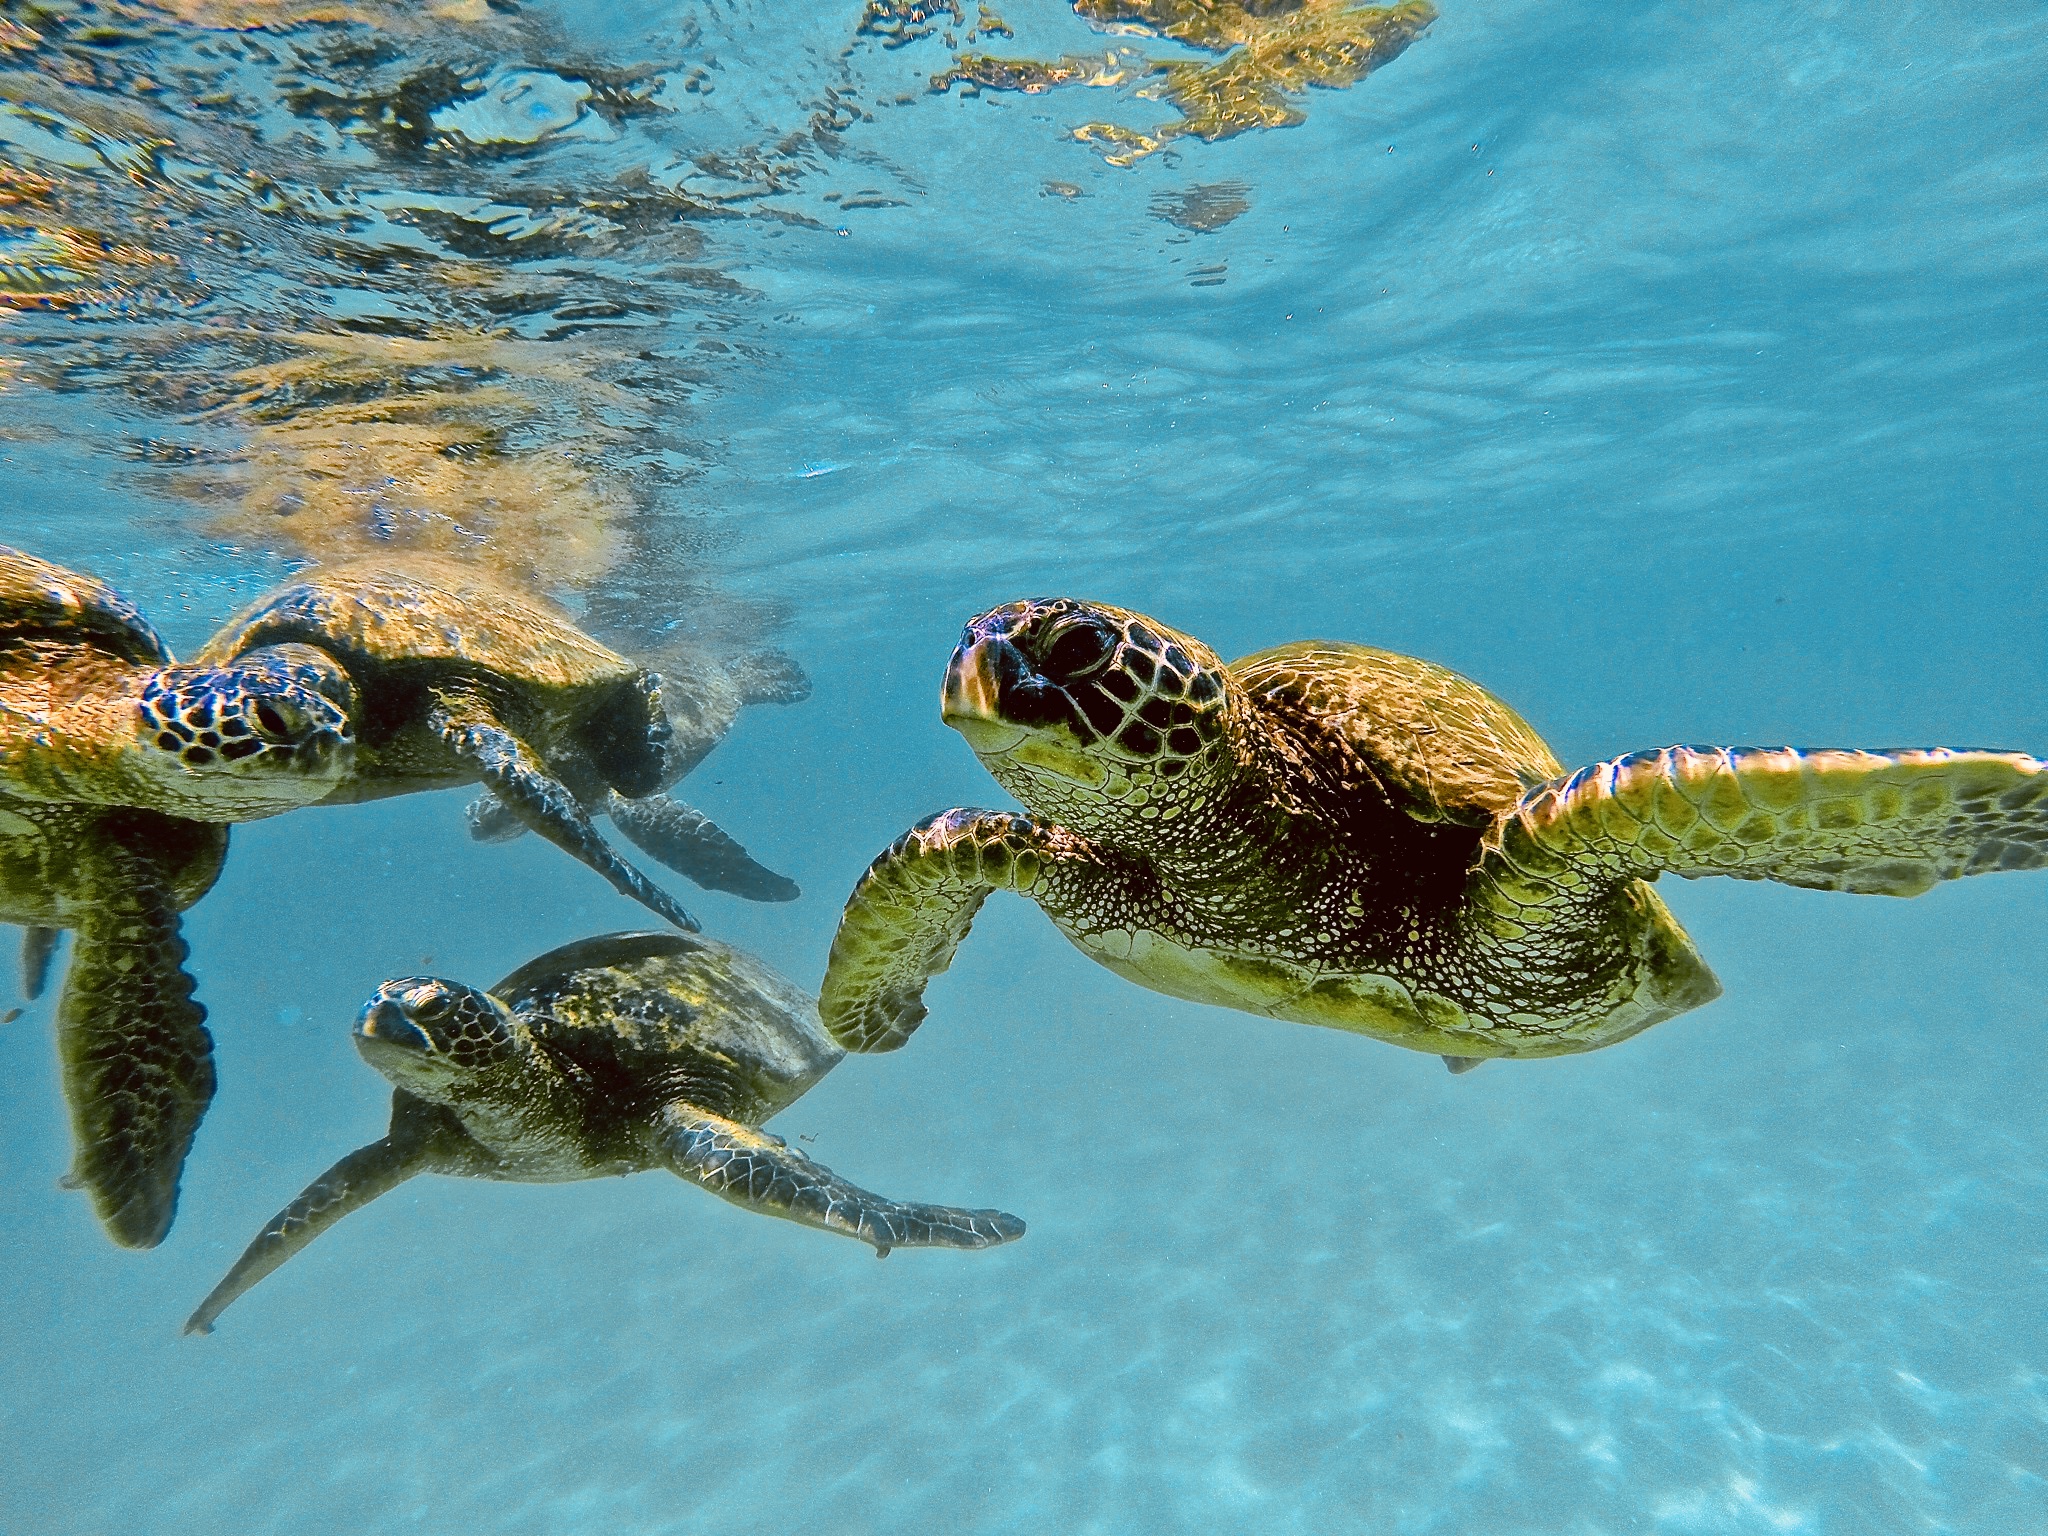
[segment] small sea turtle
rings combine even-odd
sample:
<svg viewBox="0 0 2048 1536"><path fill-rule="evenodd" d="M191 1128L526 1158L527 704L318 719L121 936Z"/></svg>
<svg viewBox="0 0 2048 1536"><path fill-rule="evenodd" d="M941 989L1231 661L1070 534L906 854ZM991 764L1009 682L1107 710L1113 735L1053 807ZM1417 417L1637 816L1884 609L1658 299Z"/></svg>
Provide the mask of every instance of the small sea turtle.
<svg viewBox="0 0 2048 1536"><path fill-rule="evenodd" d="M137 609L104 583L0 545L0 795L51 803L141 807L191 819L226 822L255 819L323 799L353 770L352 689L346 674L327 657L302 645L283 644L255 650L230 665L176 665L167 647Z"/></svg>
<svg viewBox="0 0 2048 1536"><path fill-rule="evenodd" d="M317 569L257 602L207 642L198 659L217 666L241 665L253 653L287 645L317 650L345 671L357 693L355 771L327 799L334 804L481 781L527 825L604 876L615 888L686 931L698 924L676 901L619 856L600 835L582 805L612 789L629 798L649 795L663 783L671 731L658 676L598 643L540 600L507 591L473 568L417 557L402 566L374 561Z"/></svg>
<svg viewBox="0 0 2048 1536"><path fill-rule="evenodd" d="M990 1247L1021 1236L1025 1224L1004 1212L897 1203L857 1188L758 1126L801 1096L843 1058L819 1024L812 1000L751 956L718 942L669 933L625 933L573 943L525 964L488 992L437 978L413 977L384 982L357 1018L355 1041L366 1060L395 1085L387 1137L344 1157L270 1222L186 1324L186 1332L208 1332L226 1306L343 1216L422 1171L521 1182L560 1182L664 1168L741 1206L869 1242L883 1256L897 1246Z"/></svg>
<svg viewBox="0 0 2048 1536"><path fill-rule="evenodd" d="M791 704L809 697L810 683L794 660L776 651L756 651L719 664L704 657L661 660L662 694L672 730L659 789L667 790L695 769L730 730L742 707L754 704ZM760 901L790 901L802 894L796 883L756 862L745 848L693 807L664 792L632 799L603 784L580 786L579 799L588 815L604 814L643 851L700 886ZM486 789L466 810L472 836L487 842L507 841L524 833L526 825L493 793Z"/></svg>
<svg viewBox="0 0 2048 1536"><path fill-rule="evenodd" d="M1567 774L1529 724L1474 682L1422 660L1346 644L1303 641L1224 664L1201 643L1131 611L1063 599L1009 604L970 621L946 671L941 711L1028 814L954 809L922 822L877 859L849 898L819 1002L826 1027L849 1049L893 1049L919 1025L927 979L945 968L989 891L1010 888L1032 897L1081 951L1131 980L1173 996L1362 1033L1443 1056L1455 1072L1486 1058L1556 1056L1608 1045L1718 996L1720 985L1650 885L1659 874L1722 875L1845 891L1911 896L1946 878L2048 865L2048 771L2021 753L1673 747L1631 754Z"/></svg>

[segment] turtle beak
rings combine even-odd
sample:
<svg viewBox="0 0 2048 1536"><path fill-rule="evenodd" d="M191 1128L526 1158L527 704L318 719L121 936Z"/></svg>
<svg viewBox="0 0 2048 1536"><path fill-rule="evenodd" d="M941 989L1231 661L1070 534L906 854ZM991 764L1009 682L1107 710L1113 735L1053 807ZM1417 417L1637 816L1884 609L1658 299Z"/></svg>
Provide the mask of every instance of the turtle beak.
<svg viewBox="0 0 2048 1536"><path fill-rule="evenodd" d="M389 997L379 996L366 1006L359 1018L355 1030L359 1049L369 1044L424 1053L432 1051L432 1043L423 1031L407 1017L402 1008Z"/></svg>
<svg viewBox="0 0 2048 1536"><path fill-rule="evenodd" d="M1006 638L977 636L971 628L949 660L941 698L941 715L946 724L960 733L977 755L998 755L1013 748L1028 734L1027 730L1003 718L999 707L1004 682L1030 677L1030 669L1021 654Z"/></svg>

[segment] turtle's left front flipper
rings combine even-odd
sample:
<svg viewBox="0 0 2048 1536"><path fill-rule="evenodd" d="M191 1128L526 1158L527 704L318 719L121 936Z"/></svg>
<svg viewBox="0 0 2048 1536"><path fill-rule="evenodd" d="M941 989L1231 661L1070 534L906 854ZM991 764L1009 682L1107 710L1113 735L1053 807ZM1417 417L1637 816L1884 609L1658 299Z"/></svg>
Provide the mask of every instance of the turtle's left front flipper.
<svg viewBox="0 0 2048 1536"><path fill-rule="evenodd" d="M605 805L613 824L646 853L703 888L723 891L756 901L781 902L796 899L802 893L796 883L756 862L744 847L695 808L664 793L631 799L612 790Z"/></svg>
<svg viewBox="0 0 2048 1536"><path fill-rule="evenodd" d="M485 1160L449 1111L401 1091L395 1094L388 1136L344 1156L267 1223L225 1277L216 1285L183 1326L185 1334L207 1334L227 1307L339 1220L419 1174L432 1171L474 1172Z"/></svg>
<svg viewBox="0 0 2048 1536"><path fill-rule="evenodd" d="M625 860L606 842L574 795L548 771L539 756L497 718L485 700L459 689L438 694L428 717L433 728L458 756L471 765L501 803L529 827L606 878L620 893L634 899L685 932L698 932L701 926L681 905Z"/></svg>
<svg viewBox="0 0 2048 1536"><path fill-rule="evenodd" d="M90 882L96 898L77 923L73 954L57 1014L57 1041L75 1142L73 1180L88 1192L109 1235L122 1246L147 1249L161 1242L173 1221L183 1163L215 1090L215 1076L205 1010L194 998L195 982L182 966L187 955L165 850L138 833L112 836L86 856L107 863ZM224 854L226 829L186 824L183 829L217 841Z"/></svg>
<svg viewBox="0 0 2048 1536"><path fill-rule="evenodd" d="M1024 1234L1024 1222L1003 1212L895 1202L854 1186L773 1135L678 1103L665 1111L663 1128L673 1171L727 1200L747 1208L869 1242L884 1258L892 1248L928 1246L975 1249L1006 1243Z"/></svg>
<svg viewBox="0 0 2048 1536"><path fill-rule="evenodd" d="M1588 880L1719 875L1859 893L1915 896L1940 881L1982 873L2048 867L2048 764L2024 754L1945 750L1873 751L1680 747L1644 752L1590 766L1529 791L1489 834L1482 873L1511 906L1545 906Z"/></svg>

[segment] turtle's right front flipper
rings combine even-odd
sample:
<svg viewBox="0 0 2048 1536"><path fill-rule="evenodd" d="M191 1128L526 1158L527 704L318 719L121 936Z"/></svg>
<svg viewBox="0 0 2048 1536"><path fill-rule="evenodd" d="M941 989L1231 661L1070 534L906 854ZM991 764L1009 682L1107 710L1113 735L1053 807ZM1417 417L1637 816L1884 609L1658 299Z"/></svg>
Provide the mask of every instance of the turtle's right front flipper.
<svg viewBox="0 0 2048 1536"><path fill-rule="evenodd" d="M1057 826L1018 814L958 808L932 816L907 832L871 864L849 898L832 946L819 1001L821 1019L838 1044L851 1051L882 1051L901 1047L927 1014L921 996L930 978L946 970L986 896L1001 888L1031 895L1052 867L1095 867L1095 857L1085 841Z"/></svg>
<svg viewBox="0 0 2048 1536"><path fill-rule="evenodd" d="M418 1174L458 1165L469 1148L468 1139L447 1109L426 1104L402 1092L395 1095L391 1131L386 1137L346 1155L271 1219L183 1326L186 1334L207 1334L227 1307L336 1222Z"/></svg>
<svg viewBox="0 0 2048 1536"><path fill-rule="evenodd" d="M496 718L482 699L458 692L437 697L429 718L434 729L459 757L471 764L498 800L526 825L606 878L621 894L633 898L685 932L698 932L701 926L682 906L624 859L602 838L589 816L564 784L548 772L538 756Z"/></svg>
<svg viewBox="0 0 2048 1536"><path fill-rule="evenodd" d="M138 835L125 843L116 837L79 857L106 863L93 878L94 902L78 919L72 960L57 1011L57 1042L74 1134L73 1180L89 1193L108 1234L123 1247L146 1248L160 1244L173 1221L182 1166L216 1089L205 1009L194 1000L195 980L182 968L189 949L181 938L178 905L160 855ZM187 829L225 848L226 830L185 823Z"/></svg>
<svg viewBox="0 0 2048 1536"><path fill-rule="evenodd" d="M613 824L646 853L703 888L727 892L755 901L780 902L796 899L802 893L796 883L756 862L742 845L694 808L665 794L630 799L612 790L605 804ZM472 835L479 835L473 815Z"/></svg>
<svg viewBox="0 0 2048 1536"><path fill-rule="evenodd" d="M1024 1222L1003 1212L895 1202L854 1186L773 1135L678 1103L666 1111L664 1128L674 1171L734 1204L871 1243L883 1258L895 1247L986 1248L1010 1241L1024 1234Z"/></svg>

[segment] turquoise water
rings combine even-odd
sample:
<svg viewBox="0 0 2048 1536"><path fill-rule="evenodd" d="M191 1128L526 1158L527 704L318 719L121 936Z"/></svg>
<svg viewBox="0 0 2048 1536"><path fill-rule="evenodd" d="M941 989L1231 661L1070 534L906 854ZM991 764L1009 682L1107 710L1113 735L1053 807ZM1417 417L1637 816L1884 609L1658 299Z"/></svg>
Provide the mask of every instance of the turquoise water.
<svg viewBox="0 0 2048 1536"><path fill-rule="evenodd" d="M749 710L684 792L805 893L787 906L684 890L707 929L815 986L843 898L873 853L930 810L1005 802L935 707L960 622L1000 600L1066 591L1150 611L1230 655L1308 635L1386 645L1455 666L1513 701L1570 764L1673 741L2046 747L2047 33L2037 8L1453 3L1409 50L1351 88L1308 93L1302 123L1108 165L1071 127L1174 117L1130 87L937 95L943 35L885 48L855 5L720 4L302 18L271 8L7 7L0 82L0 539L116 581L183 652L302 559L388 546L452 549L554 594L634 655L778 645L813 679L806 703ZM849 1061L774 1123L840 1172L888 1194L1015 1210L1031 1230L997 1252L891 1255L731 1208L662 1175L551 1187L421 1178L352 1216L193 1339L178 1326L268 1216L339 1155L382 1132L389 1089L355 1057L347 1026L378 980L421 969L484 984L547 947L645 917L539 842L473 844L455 791L241 826L225 876L185 921L222 1075L162 1248L116 1251L73 1192L47 1000L1 1028L0 1531L30 1533L1170 1531L1478 1533L2021 1532L2048 1528L2048 1128L2038 1092L2048 880L2003 875L1896 902L1713 880L1660 886L1727 986L1723 1000L1606 1052L1450 1076L1430 1056L1146 993L1087 963L1025 902L992 900L904 1052ZM1176 45L1091 29L1062 3L1005 6L1018 57Z"/></svg>

